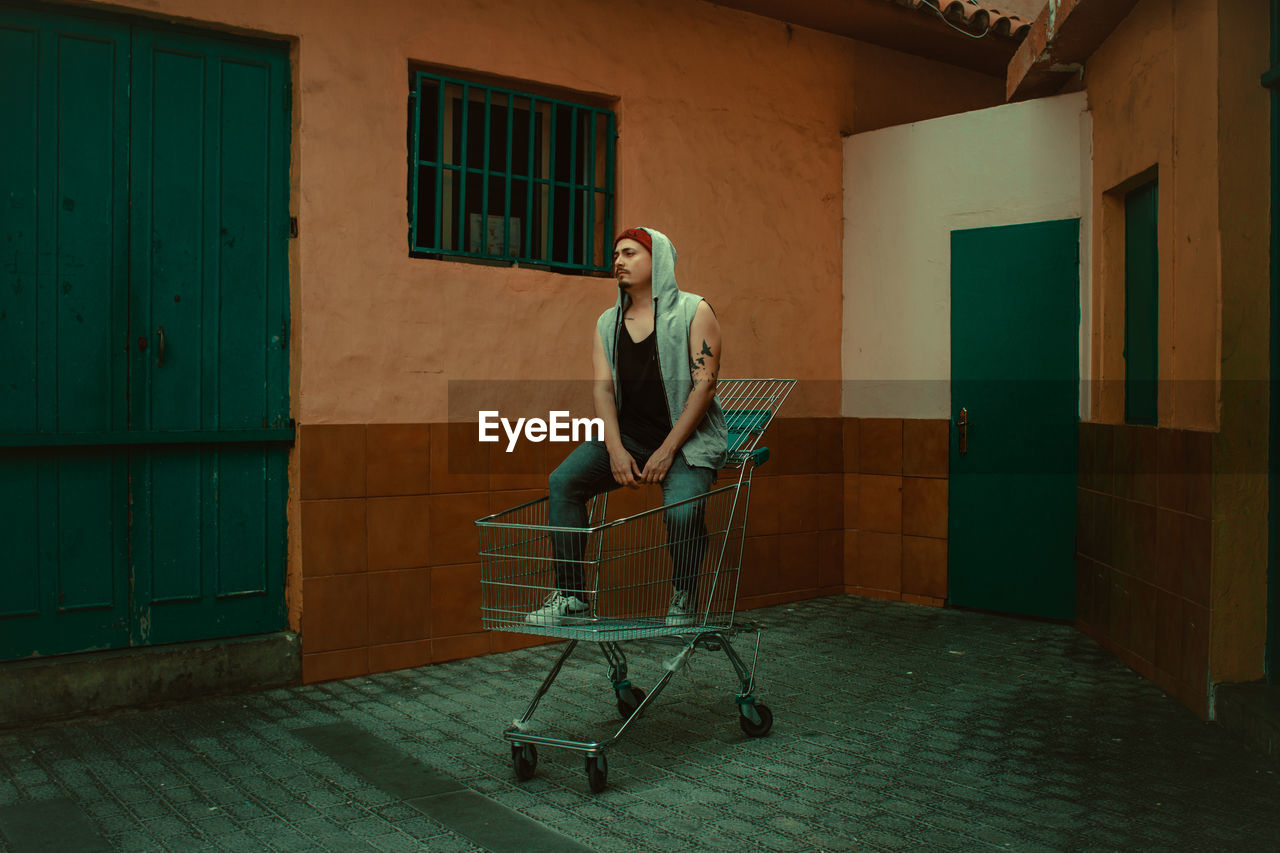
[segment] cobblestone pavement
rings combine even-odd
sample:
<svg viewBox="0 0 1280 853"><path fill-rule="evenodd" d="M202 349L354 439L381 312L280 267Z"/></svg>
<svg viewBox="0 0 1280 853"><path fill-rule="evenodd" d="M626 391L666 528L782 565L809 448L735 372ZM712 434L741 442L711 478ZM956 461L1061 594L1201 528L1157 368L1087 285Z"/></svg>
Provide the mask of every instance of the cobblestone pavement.
<svg viewBox="0 0 1280 853"><path fill-rule="evenodd" d="M736 722L734 675L723 655L702 650L609 753L609 788L590 795L580 754L544 748L533 780L517 783L501 730L522 710L562 646L554 645L352 680L121 712L0 732L0 828L8 827L0 849L21 853L24 842L11 837L45 805L72 819L47 822L48 850L476 850L478 836L411 801L377 769L357 773L316 747L306 732L341 724L492 807L489 823L500 826L514 811L592 850L840 851L857 849L1012 850L1280 849L1280 769L1194 716L1071 627L840 596L759 610L748 615L766 625L759 656L759 698L774 710L774 731L763 739L746 738ZM608 736L620 722L596 647L581 646L539 708L540 731L584 739ZM629 644L632 681L647 688L657 679L670 648ZM751 635L741 635L736 646L750 662Z"/></svg>

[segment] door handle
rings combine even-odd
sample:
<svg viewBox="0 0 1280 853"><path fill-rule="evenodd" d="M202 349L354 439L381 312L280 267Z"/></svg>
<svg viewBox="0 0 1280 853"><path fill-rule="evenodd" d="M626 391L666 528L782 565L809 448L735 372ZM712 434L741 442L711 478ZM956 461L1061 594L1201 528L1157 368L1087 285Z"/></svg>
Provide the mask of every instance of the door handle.
<svg viewBox="0 0 1280 853"><path fill-rule="evenodd" d="M958 418L956 424L959 430L958 438L960 455L965 455L967 452L967 430L970 424L967 414L967 408L962 407Z"/></svg>
<svg viewBox="0 0 1280 853"><path fill-rule="evenodd" d="M166 341L164 327L160 326L157 331L158 335L158 350L157 367L163 367L165 358L166 346Z"/></svg>

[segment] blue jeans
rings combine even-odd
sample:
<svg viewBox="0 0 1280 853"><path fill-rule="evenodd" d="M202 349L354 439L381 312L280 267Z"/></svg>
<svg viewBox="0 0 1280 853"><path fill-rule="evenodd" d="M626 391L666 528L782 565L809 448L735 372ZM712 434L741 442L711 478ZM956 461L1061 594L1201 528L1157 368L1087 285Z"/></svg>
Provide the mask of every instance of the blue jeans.
<svg viewBox="0 0 1280 853"><path fill-rule="evenodd" d="M550 474L549 525L582 528L588 526L587 501L596 495L621 487L613 478L607 449L602 441L590 441L580 445ZM672 581L675 588L690 593L690 599L696 599L698 572L708 544L704 501L694 501L664 513L668 542L667 549L673 565ZM556 581L562 592L586 600L583 558L586 541L586 533L558 533L553 535ZM717 477L714 469L688 465L678 452L662 483L664 507L708 492ZM655 448L646 448L624 435L621 442L642 470Z"/></svg>

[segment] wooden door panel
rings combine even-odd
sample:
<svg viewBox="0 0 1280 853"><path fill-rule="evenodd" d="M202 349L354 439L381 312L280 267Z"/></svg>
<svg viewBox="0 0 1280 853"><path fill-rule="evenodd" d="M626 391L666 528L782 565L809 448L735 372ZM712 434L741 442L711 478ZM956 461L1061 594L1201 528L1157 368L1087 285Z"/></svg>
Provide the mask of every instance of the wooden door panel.
<svg viewBox="0 0 1280 853"><path fill-rule="evenodd" d="M0 433L7 439L0 451L0 540L5 543L3 603L0 607L0 659L120 646L127 644L127 497L124 460L118 448L58 446L59 442L125 427L127 255L128 28L104 21L70 19L4 6L0 11L0 115L5 115L5 132L0 135L0 349Z"/></svg>

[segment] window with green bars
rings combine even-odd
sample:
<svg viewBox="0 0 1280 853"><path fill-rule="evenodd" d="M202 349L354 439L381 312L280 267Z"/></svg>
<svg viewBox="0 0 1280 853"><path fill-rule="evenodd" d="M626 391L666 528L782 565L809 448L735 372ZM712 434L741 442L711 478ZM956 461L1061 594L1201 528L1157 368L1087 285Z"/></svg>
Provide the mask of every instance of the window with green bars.
<svg viewBox="0 0 1280 853"><path fill-rule="evenodd" d="M608 272L611 262L611 237L614 227L616 117L612 111L600 107L417 71L412 78L410 129L410 179L409 196L410 250L414 255L508 262L579 273Z"/></svg>

